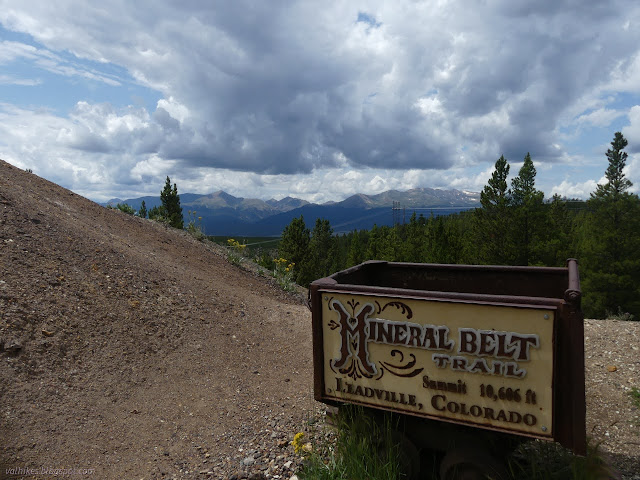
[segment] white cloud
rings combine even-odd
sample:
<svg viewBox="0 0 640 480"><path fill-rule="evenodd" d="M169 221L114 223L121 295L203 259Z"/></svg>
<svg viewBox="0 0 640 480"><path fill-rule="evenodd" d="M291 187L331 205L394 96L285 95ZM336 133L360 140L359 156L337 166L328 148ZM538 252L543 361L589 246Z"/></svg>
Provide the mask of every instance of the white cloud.
<svg viewBox="0 0 640 480"><path fill-rule="evenodd" d="M575 119L575 123L578 125L602 127L607 127L616 119L625 113L616 110L601 108L579 116Z"/></svg>
<svg viewBox="0 0 640 480"><path fill-rule="evenodd" d="M161 182L168 176L172 175L175 170L175 162L173 161L163 159L155 155L150 155L149 157L142 160L137 161L131 169L131 177L140 182L159 184ZM197 190L189 190L189 192L197 193Z"/></svg>
<svg viewBox="0 0 640 480"><path fill-rule="evenodd" d="M640 152L640 105L636 105L631 107L628 114L629 122L630 122L629 126L624 128L623 132L622 132L629 143L628 147L631 151Z"/></svg>
<svg viewBox="0 0 640 480"><path fill-rule="evenodd" d="M166 111L172 118L176 119L179 123L184 123L185 121L190 115L189 109L185 106L176 101L172 96L167 99L160 99L157 103L157 107L162 109Z"/></svg>
<svg viewBox="0 0 640 480"><path fill-rule="evenodd" d="M624 171L625 175L633 184L629 191L638 194L640 191L640 154L633 154L629 156L627 165Z"/></svg>
<svg viewBox="0 0 640 480"><path fill-rule="evenodd" d="M6 65L17 60L27 60L32 61L35 66L46 71L67 77L74 77L76 76L104 83L111 86L122 86L121 80L114 75L106 74L72 61L66 60L60 56L48 50L36 48L30 45L22 43L9 41L2 41L0 44L0 65Z"/></svg>
<svg viewBox="0 0 640 480"><path fill-rule="evenodd" d="M35 45L14 41L0 41L0 65L24 62L73 82L86 81L127 89L122 69L140 84L162 93L153 111L138 107L122 108L81 98L66 118L26 109L12 113L6 105L1 112L6 145L0 144L4 156L37 163L68 184L104 196L109 189L144 189L143 181L156 180L174 169L189 190L200 191L207 186L248 193L246 185L280 195L287 193L327 199L360 191L431 186L478 190L484 185L499 155L519 162L529 150L541 172L587 157L567 149L587 128L608 129L624 112L619 95L640 92L640 5L630 4L621 9L550 2L522 4L504 1L477 4L473 9L461 2L346 2L323 5L296 1L285 4L235 2L174 4L162 1L114 2L93 5L70 0L55 1L0 1L0 21L5 28L30 35ZM630 109L628 135L633 152L640 143L640 112ZM0 76L0 84L32 85L34 81L8 71ZM577 192L588 183L586 177L554 187ZM44 167L60 158L68 159L57 169Z"/></svg>
<svg viewBox="0 0 640 480"><path fill-rule="evenodd" d="M596 182L592 180L580 183L572 183L564 179L560 184L552 187L549 197L557 194L563 197L585 199L589 198L591 192L594 192L597 186Z"/></svg>
<svg viewBox="0 0 640 480"><path fill-rule="evenodd" d="M0 74L0 85L14 85L29 86L33 86L39 85L43 82L38 79L30 79L18 78L11 75L6 75Z"/></svg>

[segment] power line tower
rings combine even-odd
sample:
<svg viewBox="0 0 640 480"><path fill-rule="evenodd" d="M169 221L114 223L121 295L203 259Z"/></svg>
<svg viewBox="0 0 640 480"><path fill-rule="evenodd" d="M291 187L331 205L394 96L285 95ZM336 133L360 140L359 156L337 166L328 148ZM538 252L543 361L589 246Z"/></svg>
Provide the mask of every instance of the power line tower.
<svg viewBox="0 0 640 480"><path fill-rule="evenodd" d="M392 211L393 219L393 226L398 225L402 221L403 225L405 222L405 209L399 201L393 201Z"/></svg>

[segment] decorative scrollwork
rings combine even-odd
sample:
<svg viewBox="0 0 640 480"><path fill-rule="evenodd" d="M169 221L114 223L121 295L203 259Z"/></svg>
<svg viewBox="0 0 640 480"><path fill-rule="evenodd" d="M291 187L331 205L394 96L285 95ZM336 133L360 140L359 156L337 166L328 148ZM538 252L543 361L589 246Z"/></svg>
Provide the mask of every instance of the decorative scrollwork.
<svg viewBox="0 0 640 480"><path fill-rule="evenodd" d="M373 378L373 375L363 370L359 361L352 357L345 366L336 370L335 366L333 361L329 362L330 367L333 372L343 374L348 376L355 380L359 378Z"/></svg>
<svg viewBox="0 0 640 480"><path fill-rule="evenodd" d="M398 301L392 301L382 305L376 300L372 303L366 303L356 312L357 307L362 304L354 298L345 303L351 308L351 313L337 300L329 303L330 309L339 313L339 322L332 318L327 325L332 331L342 327L345 331L340 331L342 343L339 357L330 361L329 366L334 373L346 375L354 379L363 378L370 378L381 379L385 371L395 376L408 378L415 377L425 369L416 367L417 360L414 354L408 354L407 359L403 352L397 349L391 351L392 362L380 361L374 363L369 360L367 349L368 335L368 327L366 323L368 316L374 312L379 314L389 307L393 307L400 311L407 319L411 319L413 315L412 309L405 303Z"/></svg>
<svg viewBox="0 0 640 480"><path fill-rule="evenodd" d="M380 313L390 306L396 307L397 309L401 310L401 313L406 316L407 319L411 319L413 315L411 308L409 306L402 302L397 301L393 301L388 303L383 307L379 310Z"/></svg>
<svg viewBox="0 0 640 480"><path fill-rule="evenodd" d="M356 307L361 303L358 302L354 299L351 300L346 303L352 308L352 312L355 312Z"/></svg>
<svg viewBox="0 0 640 480"><path fill-rule="evenodd" d="M399 365L395 365L388 362L381 361L380 364L382 368L391 374L398 377L409 378L415 377L422 372L425 368L414 368L417 362L417 360L414 354L409 355L410 359L407 363L403 365L404 360L404 355L402 351L395 349L391 351L391 356L395 357L399 355Z"/></svg>

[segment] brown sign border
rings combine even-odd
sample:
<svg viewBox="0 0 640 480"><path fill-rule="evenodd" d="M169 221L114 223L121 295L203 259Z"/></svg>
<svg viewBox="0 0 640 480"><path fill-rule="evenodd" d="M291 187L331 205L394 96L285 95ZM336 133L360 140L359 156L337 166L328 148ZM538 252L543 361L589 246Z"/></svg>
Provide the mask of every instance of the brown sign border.
<svg viewBox="0 0 640 480"><path fill-rule="evenodd" d="M312 316L314 368L314 395L316 400L330 404L337 404L336 400L326 395L324 381L324 362L322 320L322 295L327 293L355 294L424 300L467 303L528 308L557 308L554 332L553 400L552 410L553 426L553 439L578 454L586 455L586 410L584 380L584 327L580 304L581 296L577 260L569 259L565 268L551 267L527 267L419 264L406 264L371 261L311 283L309 293ZM520 276L542 276L556 279L567 286L562 298L515 295L496 295L484 293L463 293L440 291L426 291L359 284L339 283L340 276L368 277L367 270L389 267L432 269L472 275L477 273L484 275L516 274ZM437 417L437 421L470 425L481 429L512 432L505 428L472 424ZM433 417L404 410L403 413L422 418ZM540 435L530 435L517 432L522 436L546 439L550 438ZM358 400L349 403L366 404ZM376 405L378 409L399 411L380 407Z"/></svg>

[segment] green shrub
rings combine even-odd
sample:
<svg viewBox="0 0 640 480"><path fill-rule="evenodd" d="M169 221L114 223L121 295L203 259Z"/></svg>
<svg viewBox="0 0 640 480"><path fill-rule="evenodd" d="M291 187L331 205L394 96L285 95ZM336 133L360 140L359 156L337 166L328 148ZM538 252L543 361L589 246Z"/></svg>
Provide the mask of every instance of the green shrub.
<svg viewBox="0 0 640 480"><path fill-rule="evenodd" d="M241 266L244 256L244 252L246 248L246 244L241 244L236 240L231 238L227 240L228 247L228 251L227 258L232 265Z"/></svg>
<svg viewBox="0 0 640 480"><path fill-rule="evenodd" d="M260 249L256 258L256 263L262 267L270 271L274 270L276 266L274 257L270 252Z"/></svg>
<svg viewBox="0 0 640 480"><path fill-rule="evenodd" d="M388 413L376 420L361 407L347 405L342 407L336 421L336 435L314 435L319 439L314 445L301 433L297 434L292 443L295 452L304 457L303 468L296 474L302 480L366 479L370 480L403 478L400 467L403 459L395 432L397 424ZM600 453L598 445L588 444L586 456L577 456L557 443L541 440L532 440L521 444L506 458L507 480L607 480L613 476L612 471ZM426 471L419 472L420 478L435 480L439 478L437 465L442 457L436 452L423 451L423 467ZM631 394L636 404L640 407L640 390L634 388ZM427 463L433 468L424 468Z"/></svg>
<svg viewBox="0 0 640 480"><path fill-rule="evenodd" d="M273 259L274 269L273 276L280 287L284 290L290 292L295 292L296 288L296 284L294 280L294 268L295 264L283 258Z"/></svg>
<svg viewBox="0 0 640 480"><path fill-rule="evenodd" d="M623 312L622 308L619 305L617 313L614 313L610 311L606 311L606 318L609 319L624 321L634 321L636 320L635 316L631 313L627 312Z"/></svg>
<svg viewBox="0 0 640 480"><path fill-rule="evenodd" d="M589 444L587 448L587 455L583 457L574 455L568 450L556 443L540 440L535 440L521 445L511 456L508 460L508 466L511 478L516 480L606 480L611 478L612 472L600 453L598 445L594 446Z"/></svg>
<svg viewBox="0 0 640 480"><path fill-rule="evenodd" d="M187 232L199 241L203 241L206 237L202 224L202 217L200 216L196 217L196 211L188 210L188 223L186 228Z"/></svg>
<svg viewBox="0 0 640 480"><path fill-rule="evenodd" d="M631 391L629 393L632 399L632 401L636 407L640 408L640 390L636 387L632 387Z"/></svg>
<svg viewBox="0 0 640 480"><path fill-rule="evenodd" d="M131 206L125 203L121 204L119 202L116 206L116 208L120 210L120 211L130 215L134 215L135 211Z"/></svg>

